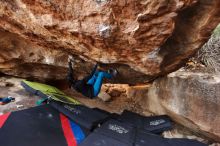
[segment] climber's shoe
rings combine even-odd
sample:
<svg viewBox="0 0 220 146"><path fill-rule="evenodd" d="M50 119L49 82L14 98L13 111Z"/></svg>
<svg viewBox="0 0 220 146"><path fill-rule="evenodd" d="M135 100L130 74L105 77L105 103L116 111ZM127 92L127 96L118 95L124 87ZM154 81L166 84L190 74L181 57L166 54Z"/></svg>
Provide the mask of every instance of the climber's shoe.
<svg viewBox="0 0 220 146"><path fill-rule="evenodd" d="M112 75L113 78L117 76L118 72L116 69L110 68L110 70L109 68L107 72Z"/></svg>

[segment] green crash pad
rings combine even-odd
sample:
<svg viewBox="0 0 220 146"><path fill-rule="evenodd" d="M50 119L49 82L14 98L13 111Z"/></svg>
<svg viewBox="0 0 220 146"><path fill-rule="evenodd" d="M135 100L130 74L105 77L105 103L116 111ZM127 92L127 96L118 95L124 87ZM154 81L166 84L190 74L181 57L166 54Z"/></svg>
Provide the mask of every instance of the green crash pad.
<svg viewBox="0 0 220 146"><path fill-rule="evenodd" d="M73 98L68 96L57 88L53 86L48 85L40 83L28 81L27 80L23 80L21 83L21 84L25 89L25 90L41 97L47 99L48 97L56 101L57 101L70 104L76 104L76 105L80 104L80 102Z"/></svg>

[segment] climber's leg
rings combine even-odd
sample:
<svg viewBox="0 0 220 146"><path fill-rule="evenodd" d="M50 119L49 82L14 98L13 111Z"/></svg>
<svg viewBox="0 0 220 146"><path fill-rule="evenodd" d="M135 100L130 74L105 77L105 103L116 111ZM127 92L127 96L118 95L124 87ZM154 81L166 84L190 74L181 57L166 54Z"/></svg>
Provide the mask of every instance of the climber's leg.
<svg viewBox="0 0 220 146"><path fill-rule="evenodd" d="M68 68L67 77L66 77L70 87L72 86L70 85L72 85L74 81L73 74L73 70L72 66L73 64L73 60L70 60L69 58L68 64Z"/></svg>
<svg viewBox="0 0 220 146"><path fill-rule="evenodd" d="M93 85L93 87L94 91L93 89L94 96L97 96L99 93L100 92L103 81L103 78L106 78L111 79L112 78L112 74L105 72L102 71L97 73L97 77Z"/></svg>
<svg viewBox="0 0 220 146"><path fill-rule="evenodd" d="M89 82L88 80L87 84L92 85L94 84L97 78L99 72L97 70L96 73L91 77L93 78L89 79Z"/></svg>

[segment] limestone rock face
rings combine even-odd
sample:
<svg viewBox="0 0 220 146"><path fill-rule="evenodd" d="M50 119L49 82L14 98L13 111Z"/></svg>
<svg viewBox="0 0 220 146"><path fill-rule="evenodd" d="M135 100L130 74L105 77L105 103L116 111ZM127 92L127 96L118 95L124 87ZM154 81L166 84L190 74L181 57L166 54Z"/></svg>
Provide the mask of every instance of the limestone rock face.
<svg viewBox="0 0 220 146"><path fill-rule="evenodd" d="M204 0L200 1L194 0L126 0L64 0L66 1L52 0L48 1L42 0L12 0L10 1L0 1L0 34L1 38L0 47L0 71L7 74L25 77L35 77L45 79L52 78L63 79L66 72L66 63L68 54L73 54L78 62L77 75L88 72L94 64L94 62L99 62L103 68L114 67L119 70L120 76L117 81L125 83L133 83L146 82L159 75L167 73L178 68L182 62L194 53L208 38L211 32L220 21L220 0Z"/></svg>
<svg viewBox="0 0 220 146"><path fill-rule="evenodd" d="M167 114L172 117L173 120L189 128L193 131L203 135L212 139L219 142L220 140L220 125L219 127L220 119L220 76L198 72L184 71L179 70L170 74L166 77L156 80L150 89L149 88L148 99L144 101L146 101L146 108L151 111L158 114Z"/></svg>

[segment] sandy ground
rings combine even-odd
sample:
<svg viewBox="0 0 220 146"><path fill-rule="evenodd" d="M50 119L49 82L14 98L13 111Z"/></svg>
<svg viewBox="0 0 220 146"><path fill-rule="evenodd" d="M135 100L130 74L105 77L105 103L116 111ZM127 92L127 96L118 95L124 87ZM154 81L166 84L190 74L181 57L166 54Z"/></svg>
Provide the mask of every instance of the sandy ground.
<svg viewBox="0 0 220 146"><path fill-rule="evenodd" d="M40 98L25 91L23 87L19 84L22 80L22 79L11 77L0 77L0 97L4 97L11 96L15 98L15 101L9 103L5 105L0 105L0 113L5 113L7 112L19 110L31 107L36 106L36 101L40 99ZM143 113L143 111L139 105L132 99L126 98L126 94L122 94L118 97L112 98L112 100L105 102L98 98L94 99L89 99L84 97L80 94L71 89L67 89L63 91L68 95L76 99L82 103L90 107L97 107L108 111L114 113L120 113L125 109L135 111L139 113ZM152 115L149 113L145 112L144 114L147 115Z"/></svg>
<svg viewBox="0 0 220 146"><path fill-rule="evenodd" d="M20 81L21 83L22 79L10 77L1 77L0 80L0 98L3 97L11 96L15 98L15 101L13 102L11 102L5 105L0 105L0 114L8 112L20 110L31 107L35 106L35 102L39 99L39 97L32 95L25 91L21 85L20 86Z"/></svg>

